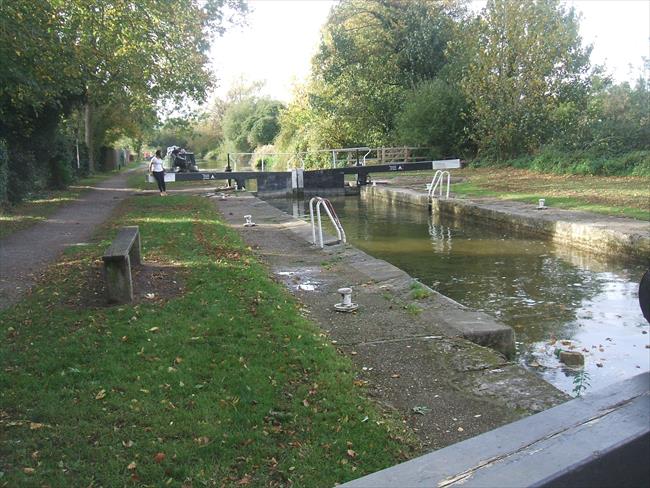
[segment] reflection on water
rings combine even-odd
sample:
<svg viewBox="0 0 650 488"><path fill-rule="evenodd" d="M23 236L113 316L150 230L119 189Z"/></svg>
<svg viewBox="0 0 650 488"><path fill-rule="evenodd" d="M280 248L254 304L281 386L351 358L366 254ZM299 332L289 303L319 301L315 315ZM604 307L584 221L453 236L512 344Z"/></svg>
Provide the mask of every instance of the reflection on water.
<svg viewBox="0 0 650 488"><path fill-rule="evenodd" d="M638 303L638 283L644 271L642 266L613 264L574 250L560 248L549 242L521 235L508 234L483 223L429 215L421 208L353 197L331 199L343 225L350 243L374 256L394 264L443 294L469 307L486 312L514 328L517 335L519 358L523 365L538 372L559 388L569 393L574 389L574 379L579 370L564 367L554 355L558 347L582 352L591 388L596 388L650 369L649 326L642 315ZM299 218L308 218L303 201L269 200L271 204Z"/></svg>

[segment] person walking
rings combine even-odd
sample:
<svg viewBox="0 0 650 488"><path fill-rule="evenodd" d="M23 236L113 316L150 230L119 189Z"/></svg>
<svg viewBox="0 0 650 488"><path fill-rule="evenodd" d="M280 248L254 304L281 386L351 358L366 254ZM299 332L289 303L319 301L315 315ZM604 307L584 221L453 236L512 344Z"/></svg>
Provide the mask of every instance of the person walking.
<svg viewBox="0 0 650 488"><path fill-rule="evenodd" d="M149 173L153 175L156 180L161 196L167 196L165 181L164 177L165 173L160 149L155 151L155 156L151 158L149 169Z"/></svg>

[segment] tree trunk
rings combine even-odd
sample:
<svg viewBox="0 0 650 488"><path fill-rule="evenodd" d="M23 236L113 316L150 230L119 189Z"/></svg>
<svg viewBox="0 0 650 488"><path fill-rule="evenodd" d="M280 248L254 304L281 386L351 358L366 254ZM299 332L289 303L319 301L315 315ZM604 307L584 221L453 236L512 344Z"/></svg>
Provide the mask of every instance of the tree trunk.
<svg viewBox="0 0 650 488"><path fill-rule="evenodd" d="M88 153L88 159L89 171L90 173L94 172L95 166L94 156L93 119L93 108L91 102L87 101L84 107L84 115L85 137L85 143L87 147Z"/></svg>

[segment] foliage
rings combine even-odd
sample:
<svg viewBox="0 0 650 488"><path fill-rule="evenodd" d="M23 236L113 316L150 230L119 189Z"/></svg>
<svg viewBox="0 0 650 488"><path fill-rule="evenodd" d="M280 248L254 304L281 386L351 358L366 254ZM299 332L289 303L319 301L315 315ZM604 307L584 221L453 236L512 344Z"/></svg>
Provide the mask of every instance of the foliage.
<svg viewBox="0 0 650 488"><path fill-rule="evenodd" d="M254 167L260 169L265 168L263 169L267 171L272 170L282 170L275 167L277 162L276 157L273 155L276 151L275 146L271 145L264 145L256 147L255 151L251 158L251 162Z"/></svg>
<svg viewBox="0 0 650 488"><path fill-rule="evenodd" d="M434 147L433 156L437 158L458 156L466 145L467 129L465 121L468 107L463 94L453 85L438 78L423 82L407 94L401 110L397 115L396 123L397 141L400 145Z"/></svg>
<svg viewBox="0 0 650 488"><path fill-rule="evenodd" d="M453 2L432 2L421 0L406 2L387 0L345 0L333 9L323 30L320 48L312 63L312 79L307 85L298 89L292 102L281 116L281 127L276 144L282 151L295 152L333 147L378 146L391 143L395 137L395 118L400 109L406 92L414 89L420 82L440 75L447 63L445 49L453 35L457 19L461 18L463 9Z"/></svg>
<svg viewBox="0 0 650 488"><path fill-rule="evenodd" d="M222 121L225 140L231 142L237 152L250 152L258 146L271 143L279 131L278 119L280 111L283 106L281 102L265 98L248 97L232 103L226 109Z"/></svg>
<svg viewBox="0 0 650 488"><path fill-rule="evenodd" d="M528 169L542 173L600 176L650 176L650 151L632 151L617 155L607 155L594 150L588 151L568 151L551 146L547 146L535 155L531 156L523 156L519 158L495 163L488 159L477 160L472 163L474 167L499 167L510 166L522 169Z"/></svg>
<svg viewBox="0 0 650 488"><path fill-rule="evenodd" d="M573 9L566 10L558 0L539 0L524 2L513 0L489 0L485 9L468 27L465 37L456 41L452 49L464 64L460 70L462 87L473 108L475 127L473 137L481 154L501 160L533 151L548 140L552 131L552 118L555 111L562 103L573 103L579 107L589 90L589 48L582 48L577 17Z"/></svg>
<svg viewBox="0 0 650 488"><path fill-rule="evenodd" d="M239 20L246 7L242 0L175 0L169 1L145 0L133 3L109 0L44 0L34 7L34 3L26 0L0 2L0 66L0 137L6 141L9 154L21 153L34 164L31 169L17 167L13 157L9 159L8 195L14 201L23 197L29 185L38 185L49 178L39 173L55 172L58 176L50 181L63 185L68 177L58 178L69 169L60 163L51 163L47 154L56 134L66 132L58 126L71 117L84 122L88 157L85 163L91 172L100 146L109 145L125 134L142 141L145 128L153 124L155 107L166 102L179 103L187 97L201 100L211 83L206 54L211 37L222 32L228 23ZM15 181L13 177L38 176L30 181Z"/></svg>
<svg viewBox="0 0 650 488"><path fill-rule="evenodd" d="M49 172L49 177L47 187L54 189L64 189L74 180L73 165L74 162L72 150L74 146L72 142L67 139L64 135L58 133L58 137L54 140L52 145L48 154Z"/></svg>
<svg viewBox="0 0 650 488"><path fill-rule="evenodd" d="M606 156L630 151L650 149L650 118L649 114L650 100L650 93L647 80L639 78L633 88L626 82L616 85L611 84L610 80L597 79L593 95L590 98L586 107L578 106L574 103L566 103L557 108L555 118L556 133L553 144L560 149L570 151L588 151Z"/></svg>
<svg viewBox="0 0 650 488"><path fill-rule="evenodd" d="M0 139L0 208L6 204L8 200L7 196L8 180L8 156L6 144L4 140Z"/></svg>
<svg viewBox="0 0 650 488"><path fill-rule="evenodd" d="M590 376L588 372L583 368L576 373L573 379L573 384L574 386L572 391L576 397L581 397L583 392L587 390L590 385Z"/></svg>

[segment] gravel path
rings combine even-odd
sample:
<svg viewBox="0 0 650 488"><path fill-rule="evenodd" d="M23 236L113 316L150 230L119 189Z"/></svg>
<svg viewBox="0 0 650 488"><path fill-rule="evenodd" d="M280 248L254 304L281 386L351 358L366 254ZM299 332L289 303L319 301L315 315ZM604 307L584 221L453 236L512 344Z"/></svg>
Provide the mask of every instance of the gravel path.
<svg viewBox="0 0 650 488"><path fill-rule="evenodd" d="M115 207L124 199L135 192L127 187L127 173L122 173L93 187L73 203L63 207L45 221L29 228L15 233L0 241L0 309L16 303L34 284L38 277L47 266L54 262L66 247L89 241L97 226L107 219Z"/></svg>

